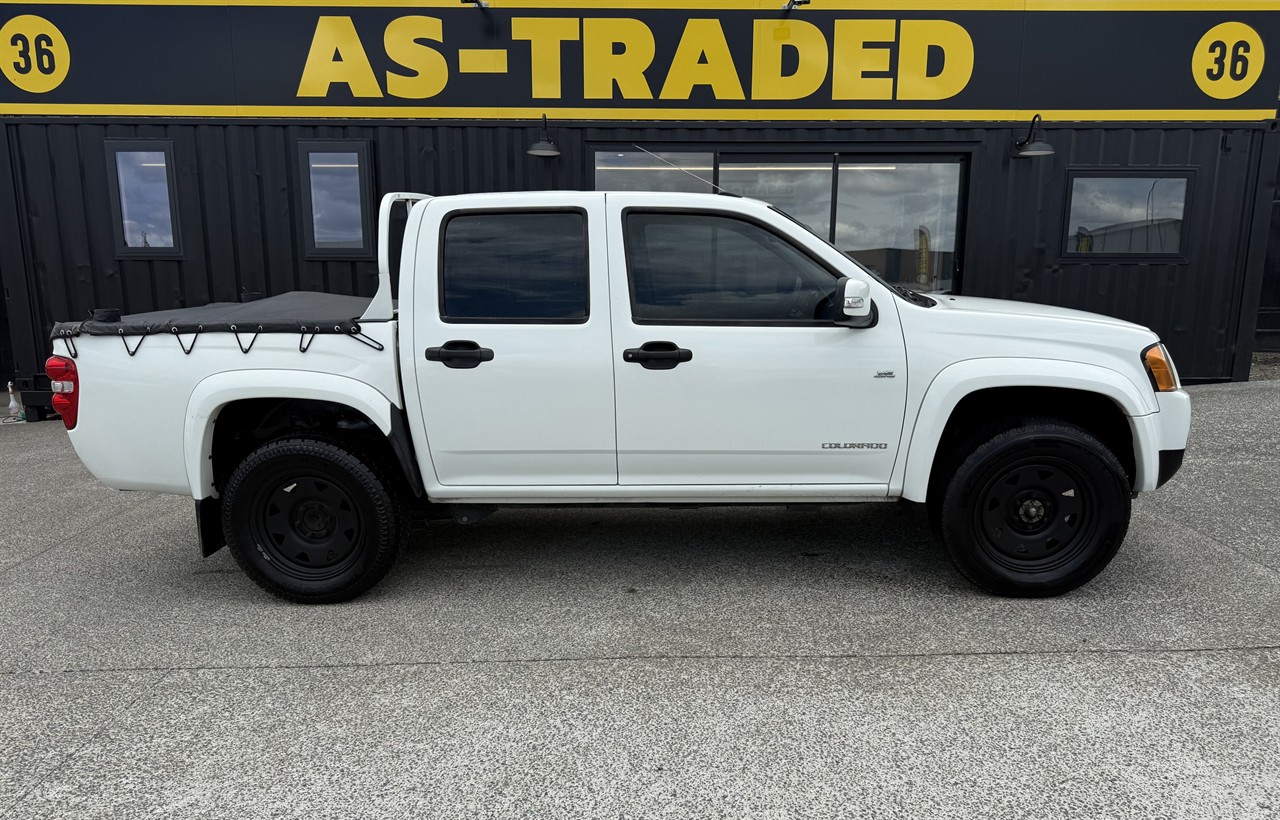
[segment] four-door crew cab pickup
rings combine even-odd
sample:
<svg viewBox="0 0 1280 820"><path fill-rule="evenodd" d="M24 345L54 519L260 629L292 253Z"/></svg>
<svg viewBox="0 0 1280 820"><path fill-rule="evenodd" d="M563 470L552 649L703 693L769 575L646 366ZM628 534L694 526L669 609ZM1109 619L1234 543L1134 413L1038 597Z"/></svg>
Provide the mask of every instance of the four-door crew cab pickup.
<svg viewBox="0 0 1280 820"><path fill-rule="evenodd" d="M881 280L789 217L761 202L727 196L660 193L536 192L450 196L387 194L379 218L380 288L372 299L309 293L128 316L100 310L92 321L57 324L48 373L75 450L93 474L111 487L192 495L204 555L228 544L243 571L268 591L298 602L335 602L367 591L388 571L408 534L413 506L469 520L504 505L826 504L902 498L926 504L935 530L962 574L999 595L1048 596L1076 588L1105 568L1126 534L1132 495L1160 487L1180 466L1190 424L1189 402L1166 351L1149 329L1073 310L950 295L925 296ZM393 206L410 205L394 301L388 227Z"/></svg>

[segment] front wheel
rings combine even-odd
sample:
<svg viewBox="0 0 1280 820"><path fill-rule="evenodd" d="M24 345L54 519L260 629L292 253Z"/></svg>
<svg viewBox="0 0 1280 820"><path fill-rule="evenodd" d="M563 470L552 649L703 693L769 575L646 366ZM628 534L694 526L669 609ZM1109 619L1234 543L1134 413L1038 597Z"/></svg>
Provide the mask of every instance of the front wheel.
<svg viewBox="0 0 1280 820"><path fill-rule="evenodd" d="M1124 470L1113 453L1089 433L1073 425L1051 420L1029 420L998 434L975 448L961 463L946 487L939 515L944 545L957 568L975 584L995 594L1022 597L1047 597L1073 590L1092 579L1112 560L1126 534L1130 516L1130 491Z"/></svg>
<svg viewBox="0 0 1280 820"><path fill-rule="evenodd" d="M397 490L374 464L331 442L300 438L288 438L267 443L250 454L235 470L226 485L223 503L223 526L228 546L243 571L260 586L278 596L298 603L335 603L358 596L378 582L392 566L407 530Z"/></svg>

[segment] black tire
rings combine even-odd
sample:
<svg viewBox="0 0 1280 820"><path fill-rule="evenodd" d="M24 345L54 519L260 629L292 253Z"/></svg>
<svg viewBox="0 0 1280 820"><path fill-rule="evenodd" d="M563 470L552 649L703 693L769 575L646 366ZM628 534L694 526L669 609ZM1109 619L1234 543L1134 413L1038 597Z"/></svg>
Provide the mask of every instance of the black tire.
<svg viewBox="0 0 1280 820"><path fill-rule="evenodd" d="M1108 565L1125 537L1130 517L1131 494L1125 472L1115 455L1091 434L1073 425L1049 419L1024 420L977 445L960 464L947 484L939 515L945 549L960 572L975 584L994 594L1018 597L1047 597L1061 594L1087 583Z"/></svg>
<svg viewBox="0 0 1280 820"><path fill-rule="evenodd" d="M390 570L409 531L399 491L375 462L366 461L338 444L309 438L288 438L269 442L251 453L232 473L223 496L223 527L227 544L240 567L257 584L277 596L298 603L317 604L341 602L356 597L374 586Z"/></svg>

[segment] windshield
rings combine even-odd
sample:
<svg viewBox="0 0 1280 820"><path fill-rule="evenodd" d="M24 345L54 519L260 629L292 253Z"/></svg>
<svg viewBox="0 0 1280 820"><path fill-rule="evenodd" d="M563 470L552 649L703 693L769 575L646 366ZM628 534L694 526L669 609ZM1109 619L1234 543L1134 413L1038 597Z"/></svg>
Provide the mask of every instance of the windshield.
<svg viewBox="0 0 1280 820"><path fill-rule="evenodd" d="M866 267L853 257L841 251L827 239L802 222L776 206L768 205L769 209L784 217L839 253L851 262L861 271L905 300L917 304L930 307L936 302L931 298L900 284L890 283L874 271Z"/></svg>

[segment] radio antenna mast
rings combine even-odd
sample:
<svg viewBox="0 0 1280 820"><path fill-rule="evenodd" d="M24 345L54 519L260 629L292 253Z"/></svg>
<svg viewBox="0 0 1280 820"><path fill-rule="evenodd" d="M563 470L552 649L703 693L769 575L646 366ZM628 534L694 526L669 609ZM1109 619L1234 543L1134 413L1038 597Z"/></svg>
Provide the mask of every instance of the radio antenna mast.
<svg viewBox="0 0 1280 820"><path fill-rule="evenodd" d="M636 143L632 143L633 147L647 154L657 160L708 185L718 193L727 194L731 196L739 196L692 172L673 163L653 152L648 150Z"/></svg>

